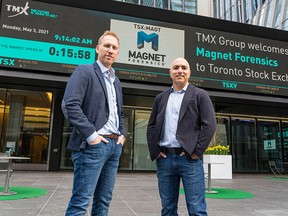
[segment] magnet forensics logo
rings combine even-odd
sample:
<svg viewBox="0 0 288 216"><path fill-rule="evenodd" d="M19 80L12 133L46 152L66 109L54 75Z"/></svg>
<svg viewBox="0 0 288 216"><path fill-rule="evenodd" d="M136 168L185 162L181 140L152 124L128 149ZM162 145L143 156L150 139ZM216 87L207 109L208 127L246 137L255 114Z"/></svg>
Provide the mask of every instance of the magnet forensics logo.
<svg viewBox="0 0 288 216"><path fill-rule="evenodd" d="M152 48L154 51L158 51L159 38L158 34L155 33L147 34L145 32L141 31L139 33L138 31L137 41L137 45L138 49L140 49L144 47L144 42L150 43L151 42L152 44Z"/></svg>
<svg viewBox="0 0 288 216"><path fill-rule="evenodd" d="M159 27L141 24L134 24L133 26L136 31L137 38L135 38L137 41L137 48L135 47L136 49L131 48L128 52L128 62L130 63L142 65L148 66L147 65L153 66L164 67L166 64L166 55L164 54L159 53L159 50L163 52L163 48L159 47L159 42L161 34L161 28Z"/></svg>
<svg viewBox="0 0 288 216"><path fill-rule="evenodd" d="M25 3L27 4L23 7L19 6L11 5L6 4L7 10L9 12L16 13L7 17L15 17L19 15L23 14L28 16L28 12L27 11L29 8L28 2Z"/></svg>
<svg viewBox="0 0 288 216"><path fill-rule="evenodd" d="M152 21L148 24L131 22L119 20L111 19L111 24L110 28L118 35L121 41L125 41L125 46L121 46L120 51L121 55L117 59L117 63L126 64L136 66L151 67L156 68L168 69L172 61L176 58L180 56L184 56L184 39L185 31L183 30L170 28L162 26L153 25ZM157 22L157 23L161 24L161 22ZM150 67L148 70L152 70ZM139 68L136 70L140 70L140 67Z"/></svg>

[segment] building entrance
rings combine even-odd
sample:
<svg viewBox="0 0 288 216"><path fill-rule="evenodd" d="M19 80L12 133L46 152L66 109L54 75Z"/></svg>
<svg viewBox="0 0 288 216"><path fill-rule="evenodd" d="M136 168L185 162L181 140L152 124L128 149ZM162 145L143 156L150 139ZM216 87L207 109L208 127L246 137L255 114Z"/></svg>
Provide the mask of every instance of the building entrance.
<svg viewBox="0 0 288 216"><path fill-rule="evenodd" d="M229 145L230 147L230 153L232 157L233 172L248 172L257 173L270 172L268 161L270 160L274 160L279 168L285 171L287 160L287 127L287 123L281 119L272 119L267 116L267 120L261 116L260 118L256 116L244 117L237 117L231 116L221 117L217 116L217 129L215 135L216 143L224 146Z"/></svg>
<svg viewBox="0 0 288 216"><path fill-rule="evenodd" d="M286 108L283 109L277 105L260 109L255 104L245 103L239 100L239 104L228 103L228 99L225 103L214 102L216 113L217 127L215 135L212 141L217 145L229 146L232 157L233 172L261 173L270 172L268 164L268 160L275 160L281 167L285 168L284 164L288 158L288 119L286 115ZM146 131L155 95L151 93L150 97L148 92L137 92L132 95L136 90L130 91L124 88L124 110L125 122L127 130L127 137L120 160L119 170L140 171L149 170L153 171L157 169L155 163L151 161L148 149L146 137ZM61 156L61 164L60 169L72 169L73 165L70 158L71 152L66 149L70 134L72 130L72 126L65 119L64 123Z"/></svg>
<svg viewBox="0 0 288 216"><path fill-rule="evenodd" d="M280 125L281 125L279 120L272 120L258 119L258 128L257 126L258 142L259 170L261 172L267 170L268 166L268 161L270 160L274 160L277 165L282 167L284 161L282 147L283 149L283 144L281 140L281 136L278 136L281 134Z"/></svg>
<svg viewBox="0 0 288 216"><path fill-rule="evenodd" d="M257 145L256 130L256 126L255 119L249 118L243 118L231 117L231 141L232 159L233 171L240 172L257 172Z"/></svg>
<svg viewBox="0 0 288 216"><path fill-rule="evenodd" d="M275 160L279 167L285 168L285 163L287 159L288 151L288 140L287 136L288 132L288 123L278 119L260 118L256 116L250 117L222 116L217 114L217 129L213 140L217 145L230 146L230 153L232 157L233 172L258 173L270 172L268 164L268 160ZM148 122L150 115L150 109L137 107L124 107L125 120L127 131L127 139L121 155L119 169L122 170L156 170L155 163L151 161L146 140L146 131ZM62 155L63 159L62 168L68 169L73 167L70 158L70 153L65 149L66 143L62 148ZM70 133L65 133L65 143L68 142Z"/></svg>

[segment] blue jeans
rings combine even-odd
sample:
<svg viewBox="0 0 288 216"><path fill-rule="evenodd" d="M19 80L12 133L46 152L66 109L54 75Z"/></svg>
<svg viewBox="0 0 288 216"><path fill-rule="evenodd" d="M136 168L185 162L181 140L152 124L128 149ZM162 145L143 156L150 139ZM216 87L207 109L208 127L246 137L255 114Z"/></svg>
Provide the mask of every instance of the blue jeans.
<svg viewBox="0 0 288 216"><path fill-rule="evenodd" d="M182 156L174 154L167 154L167 158L160 158L156 160L157 168L158 186L162 204L161 216L178 216L178 200L179 196L180 178L182 181L185 193L186 205L188 210L189 216L206 216L207 214L206 210L205 189L205 182L203 164L201 159L192 160L188 160L186 156Z"/></svg>
<svg viewBox="0 0 288 216"><path fill-rule="evenodd" d="M102 142L95 145L90 145L85 149L81 151L72 151L72 158L74 165L74 175L72 195L66 212L66 216L84 216L90 203L92 196L93 198L92 209L91 216L107 216L110 203L112 199L112 194L115 182L115 180L119 164L119 160L122 150L122 144L117 145L117 139L107 139L109 143Z"/></svg>

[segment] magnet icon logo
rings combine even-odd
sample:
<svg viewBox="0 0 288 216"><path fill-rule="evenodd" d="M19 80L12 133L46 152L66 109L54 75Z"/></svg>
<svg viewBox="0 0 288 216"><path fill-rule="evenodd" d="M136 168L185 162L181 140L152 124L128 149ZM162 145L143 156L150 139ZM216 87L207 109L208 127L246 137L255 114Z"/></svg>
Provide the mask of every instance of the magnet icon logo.
<svg viewBox="0 0 288 216"><path fill-rule="evenodd" d="M152 49L156 51L158 51L159 38L158 34L154 33L150 34L146 34L145 32L141 31L139 33L138 31L137 41L137 45L138 49L140 49L144 47L144 42L151 43L152 43Z"/></svg>

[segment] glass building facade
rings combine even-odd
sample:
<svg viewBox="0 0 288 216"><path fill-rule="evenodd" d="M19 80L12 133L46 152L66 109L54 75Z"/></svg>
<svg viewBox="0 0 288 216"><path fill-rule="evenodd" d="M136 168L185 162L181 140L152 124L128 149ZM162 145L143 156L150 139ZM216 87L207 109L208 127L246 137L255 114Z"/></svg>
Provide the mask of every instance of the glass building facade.
<svg viewBox="0 0 288 216"><path fill-rule="evenodd" d="M137 4L145 6L153 7L176 11L193 14L203 15L207 16L211 16L215 18L237 22L244 23L277 29L288 30L288 1L284 0L218 0L208 1L186 0L117 0L123 2ZM203 13L198 10L200 6L208 11ZM212 13L209 13L211 9Z"/></svg>
<svg viewBox="0 0 288 216"><path fill-rule="evenodd" d="M217 18L232 21L244 23L266 27L271 28L286 30L288 30L288 1L284 0L213 0L213 7L214 17Z"/></svg>
<svg viewBox="0 0 288 216"><path fill-rule="evenodd" d="M140 5L152 7L159 8L176 11L193 14L197 14L197 0L117 0L119 1L129 3L138 4Z"/></svg>

